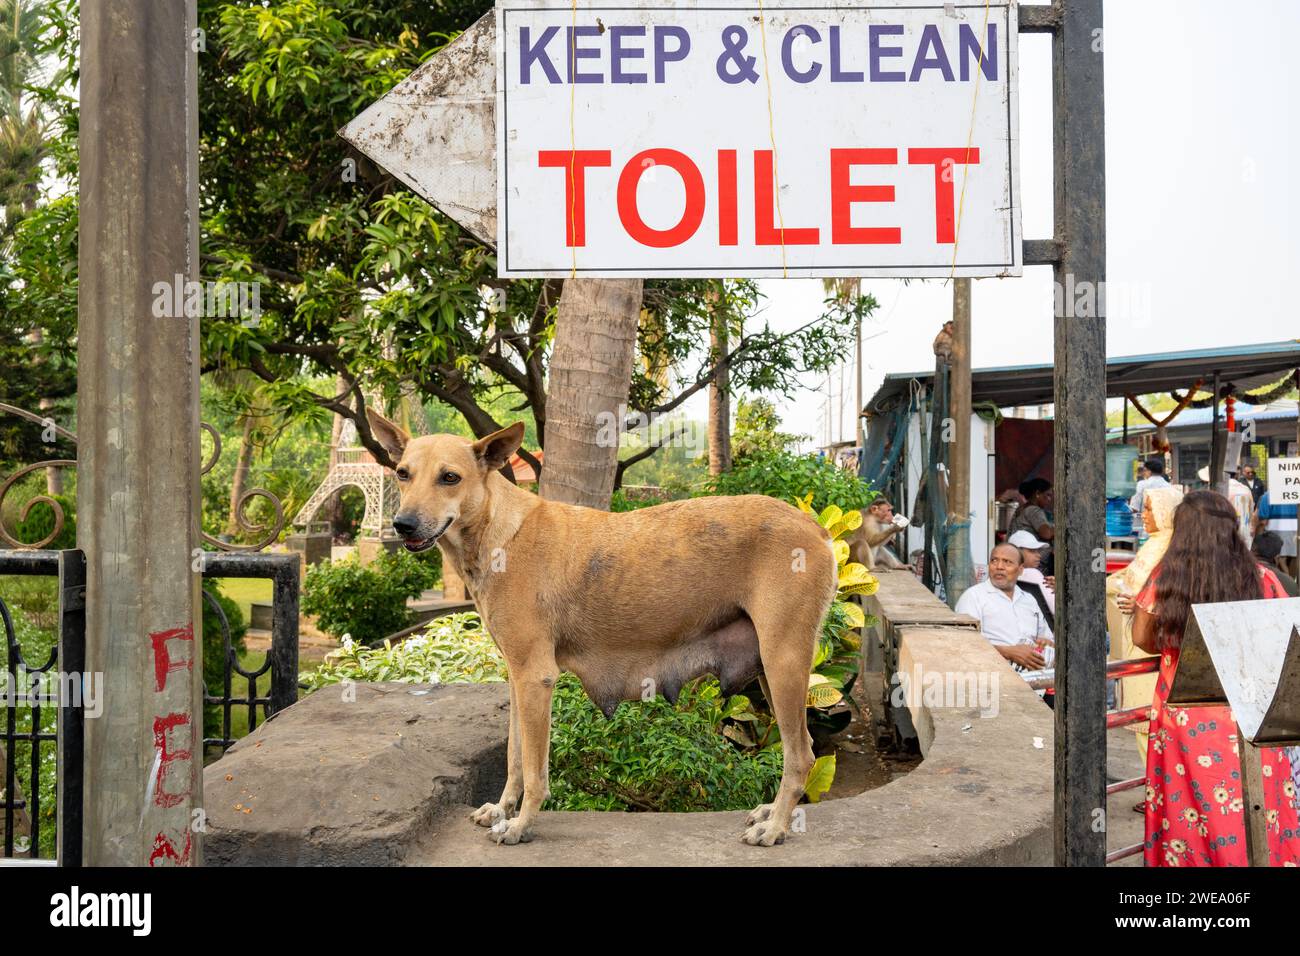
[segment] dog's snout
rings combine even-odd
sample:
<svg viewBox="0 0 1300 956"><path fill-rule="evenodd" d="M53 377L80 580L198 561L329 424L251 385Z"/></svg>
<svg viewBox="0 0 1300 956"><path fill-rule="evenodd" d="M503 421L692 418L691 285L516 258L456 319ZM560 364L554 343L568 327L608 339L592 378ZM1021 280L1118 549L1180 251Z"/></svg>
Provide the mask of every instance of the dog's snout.
<svg viewBox="0 0 1300 956"><path fill-rule="evenodd" d="M393 527L398 534L404 537L408 537L413 536L420 524L418 518L413 515L404 513L398 513L393 520Z"/></svg>

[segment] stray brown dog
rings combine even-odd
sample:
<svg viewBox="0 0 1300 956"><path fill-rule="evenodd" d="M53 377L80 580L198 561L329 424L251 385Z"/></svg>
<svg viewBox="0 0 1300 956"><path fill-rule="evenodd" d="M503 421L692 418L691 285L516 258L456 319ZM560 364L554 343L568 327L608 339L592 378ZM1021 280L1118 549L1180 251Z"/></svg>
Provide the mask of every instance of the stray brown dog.
<svg viewBox="0 0 1300 956"><path fill-rule="evenodd" d="M769 846L784 840L814 759L804 713L809 673L822 622L836 591L836 564L827 532L792 506L764 496L699 498L618 514L542 500L498 473L521 443L525 427L519 422L475 442L447 434L411 439L402 429L372 411L371 430L396 461L402 504L392 523L410 552L437 546L468 585L486 626L508 664L511 702L507 780L499 802L481 806L472 816L499 845L530 841L539 809L547 796L552 692L561 669L576 673L591 699L609 715L622 700L639 700L647 687L674 701L684 683L707 672L718 675L725 693L734 693L761 675L783 740L784 769L776 800L750 812L743 839L748 844Z"/></svg>

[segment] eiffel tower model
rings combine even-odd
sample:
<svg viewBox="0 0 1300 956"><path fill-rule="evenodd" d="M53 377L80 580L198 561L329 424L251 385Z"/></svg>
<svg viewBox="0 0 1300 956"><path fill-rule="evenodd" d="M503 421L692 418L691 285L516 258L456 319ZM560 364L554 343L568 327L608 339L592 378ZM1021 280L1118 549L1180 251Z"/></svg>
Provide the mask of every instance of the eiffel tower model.
<svg viewBox="0 0 1300 956"><path fill-rule="evenodd" d="M331 465L328 473L293 519L293 525L303 529L306 540L329 532L315 519L318 511L335 494L346 487L355 487L363 493L365 505L357 542L359 555L364 564L375 558L381 549L394 550L400 540L392 530L392 518L398 506L397 483L393 472L376 461L371 453L361 445L353 420L344 419L337 444L331 448ZM422 405L411 388L401 395L392 416L413 436L428 435L429 431ZM376 396L367 395L366 400L369 407L381 407Z"/></svg>

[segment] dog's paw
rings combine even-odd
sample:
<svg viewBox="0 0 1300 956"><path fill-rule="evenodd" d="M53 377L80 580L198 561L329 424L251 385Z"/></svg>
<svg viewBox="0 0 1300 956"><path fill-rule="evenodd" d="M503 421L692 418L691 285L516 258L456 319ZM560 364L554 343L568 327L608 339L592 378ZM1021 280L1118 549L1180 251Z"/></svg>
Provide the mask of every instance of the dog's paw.
<svg viewBox="0 0 1300 956"><path fill-rule="evenodd" d="M502 820L494 824L489 830L488 837L499 845L511 845L530 842L533 837L533 829L531 825L526 826L522 825L519 817L512 820Z"/></svg>
<svg viewBox="0 0 1300 956"><path fill-rule="evenodd" d="M492 827L498 823L507 819L508 815L505 805L500 803L487 803L471 813L470 818L475 824L485 827Z"/></svg>
<svg viewBox="0 0 1300 956"><path fill-rule="evenodd" d="M758 823L768 820L772 811L773 804L769 803L760 805L748 813L746 820L746 828L751 827Z"/></svg>
<svg viewBox="0 0 1300 956"><path fill-rule="evenodd" d="M755 823L747 829L742 837L744 843L755 846L770 846L783 843L787 832L786 827L779 825L776 820L768 819Z"/></svg>

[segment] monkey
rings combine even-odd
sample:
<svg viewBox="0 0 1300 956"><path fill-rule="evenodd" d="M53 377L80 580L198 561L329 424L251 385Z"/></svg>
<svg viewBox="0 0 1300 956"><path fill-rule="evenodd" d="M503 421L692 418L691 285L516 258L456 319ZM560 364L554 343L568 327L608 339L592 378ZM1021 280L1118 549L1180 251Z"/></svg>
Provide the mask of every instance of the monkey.
<svg viewBox="0 0 1300 956"><path fill-rule="evenodd" d="M874 499L868 508L862 509L863 523L850 541L850 560L863 564L870 570L880 567L887 569L909 569L910 566L899 560L884 544L903 529L895 523L891 503L882 496Z"/></svg>
<svg viewBox="0 0 1300 956"><path fill-rule="evenodd" d="M933 342L933 350L935 355L941 363L947 365L951 364L953 351L954 325L953 320L947 320Z"/></svg>

